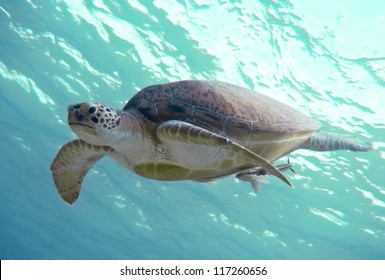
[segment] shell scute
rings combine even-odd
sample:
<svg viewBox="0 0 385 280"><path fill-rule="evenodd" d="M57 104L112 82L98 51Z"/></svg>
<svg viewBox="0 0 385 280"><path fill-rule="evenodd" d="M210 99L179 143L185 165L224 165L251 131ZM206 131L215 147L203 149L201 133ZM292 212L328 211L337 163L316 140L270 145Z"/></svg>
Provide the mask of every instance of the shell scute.
<svg viewBox="0 0 385 280"><path fill-rule="evenodd" d="M224 124L224 131L225 135L234 135L238 133L240 132L238 131L243 131L245 138L249 138L250 134L254 133L253 126L253 122L249 121L245 121L241 119L235 118L228 118L228 119Z"/></svg>
<svg viewBox="0 0 385 280"><path fill-rule="evenodd" d="M164 102L160 102L152 105L152 107L156 106L158 118L162 121L173 120L171 119L180 120L185 119L192 116L193 108L193 106L186 104L184 104L176 100L169 100L171 101Z"/></svg>

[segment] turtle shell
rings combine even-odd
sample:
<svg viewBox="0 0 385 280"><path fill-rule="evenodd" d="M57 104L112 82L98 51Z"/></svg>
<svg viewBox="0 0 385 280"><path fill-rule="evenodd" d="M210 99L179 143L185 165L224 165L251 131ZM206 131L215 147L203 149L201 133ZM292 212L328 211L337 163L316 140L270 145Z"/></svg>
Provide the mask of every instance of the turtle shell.
<svg viewBox="0 0 385 280"><path fill-rule="evenodd" d="M267 96L242 87L223 82L186 80L171 83L149 86L139 91L126 105L122 110L127 111L138 111L147 119L155 124L159 124L168 120L179 120L191 123L226 137L250 149L269 160L273 160L291 151L306 140L311 133L319 129L319 123L287 105Z"/></svg>

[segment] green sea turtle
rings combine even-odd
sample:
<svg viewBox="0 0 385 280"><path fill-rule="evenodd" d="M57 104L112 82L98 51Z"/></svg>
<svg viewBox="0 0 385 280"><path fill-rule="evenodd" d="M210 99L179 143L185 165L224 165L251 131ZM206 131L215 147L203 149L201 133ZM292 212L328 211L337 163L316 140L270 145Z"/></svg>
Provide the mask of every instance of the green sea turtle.
<svg viewBox="0 0 385 280"><path fill-rule="evenodd" d="M107 154L122 165L137 174L151 179L168 181L187 180L206 182L234 174L243 179L251 169L260 168L292 186L289 180L271 163L295 150L303 148L320 151L326 151L342 149L356 151L366 151L372 148L370 144L331 134L317 133L320 124L298 111L280 102L269 97L238 86L222 82L189 80L150 86L139 91L125 106L122 110L117 110L102 104L90 102L76 104L68 106L68 122L72 130L79 138L64 145L58 153L51 166L54 182L58 192L66 203L72 205L78 199L83 179L93 164Z"/></svg>

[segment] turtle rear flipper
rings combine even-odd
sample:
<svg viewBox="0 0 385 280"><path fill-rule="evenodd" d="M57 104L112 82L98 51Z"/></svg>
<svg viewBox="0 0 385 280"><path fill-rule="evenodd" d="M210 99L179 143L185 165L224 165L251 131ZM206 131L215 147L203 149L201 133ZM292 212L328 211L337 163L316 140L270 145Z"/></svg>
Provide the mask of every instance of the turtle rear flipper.
<svg viewBox="0 0 385 280"><path fill-rule="evenodd" d="M333 133L313 133L305 142L298 147L298 149L306 149L318 151L346 150L355 151L355 152L362 151L368 151L373 149L372 144L367 142L362 141L341 135Z"/></svg>
<svg viewBox="0 0 385 280"><path fill-rule="evenodd" d="M78 139L65 144L59 151L52 163L50 168L52 172L54 182L58 192L64 201L72 206L79 197L82 183L84 177L92 166L105 155L113 150L107 146L98 146L90 144L82 140Z"/></svg>
<svg viewBox="0 0 385 280"><path fill-rule="evenodd" d="M250 182L254 191L258 193L259 189L259 182L260 178L270 174L269 173L269 172L262 167L259 166L259 167L249 170L241 172L236 175L236 178L243 181ZM280 164L275 166L279 171L283 172L287 170L290 170L295 173L296 172L292 169L292 165L290 163L289 159L288 157L288 162L285 164Z"/></svg>

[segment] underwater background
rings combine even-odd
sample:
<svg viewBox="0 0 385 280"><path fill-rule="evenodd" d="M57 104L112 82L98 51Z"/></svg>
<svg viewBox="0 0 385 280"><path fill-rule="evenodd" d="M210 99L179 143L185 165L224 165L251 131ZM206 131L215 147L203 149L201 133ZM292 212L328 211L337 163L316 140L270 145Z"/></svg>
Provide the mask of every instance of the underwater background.
<svg viewBox="0 0 385 280"><path fill-rule="evenodd" d="M19 0L0 0L0 146L0 259L385 259L385 1L344 0L340 1L262 0L227 1L223 0L121 0L59 0L55 1ZM120 109L137 91L145 86L184 79L221 80L256 90L288 104L321 122L325 131L351 135L360 140L373 142L374 150L368 153L295 151L289 158L296 173L285 172L295 187L294 191L273 176L261 184L259 193L255 194L249 184L231 177L207 184L190 182L157 182L137 176L106 157L97 163L85 178L80 199L72 208L64 203L56 192L49 168L60 147L75 137L66 123L67 105L84 101L101 102Z"/></svg>

